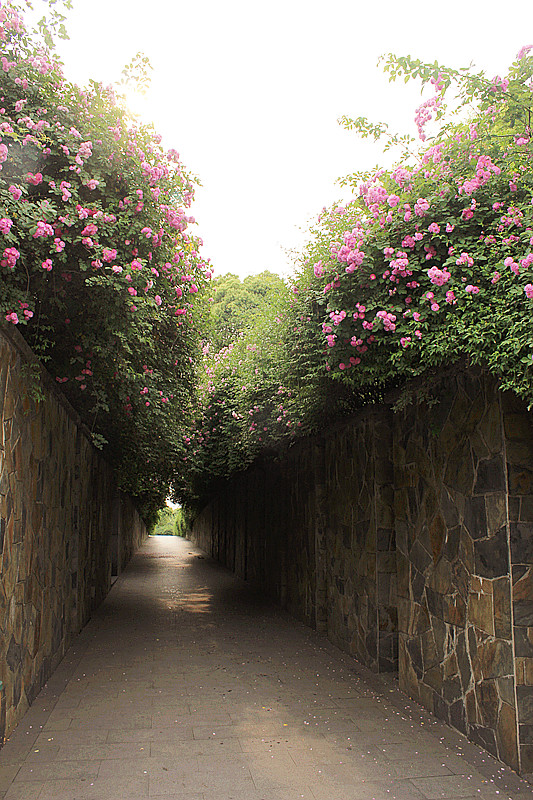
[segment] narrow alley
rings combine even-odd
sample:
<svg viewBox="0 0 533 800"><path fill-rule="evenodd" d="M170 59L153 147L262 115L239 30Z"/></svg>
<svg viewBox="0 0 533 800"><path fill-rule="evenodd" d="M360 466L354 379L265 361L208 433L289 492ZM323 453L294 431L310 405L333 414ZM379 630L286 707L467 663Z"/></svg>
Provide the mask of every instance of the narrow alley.
<svg viewBox="0 0 533 800"><path fill-rule="evenodd" d="M0 753L0 797L4 800L291 800L496 800L533 798L533 787L402 695L393 677L378 677L332 646L327 640L253 594L247 586L184 539L151 536L131 562Z"/></svg>

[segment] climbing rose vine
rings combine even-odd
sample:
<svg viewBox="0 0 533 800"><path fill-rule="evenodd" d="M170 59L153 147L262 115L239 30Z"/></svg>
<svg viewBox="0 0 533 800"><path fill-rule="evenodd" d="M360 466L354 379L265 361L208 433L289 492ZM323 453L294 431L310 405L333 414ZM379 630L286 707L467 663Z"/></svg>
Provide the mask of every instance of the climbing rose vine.
<svg viewBox="0 0 533 800"><path fill-rule="evenodd" d="M531 121L533 60L529 46L521 50L507 77L489 78L390 56L386 65L393 76L417 77L432 87L434 95L417 110L416 123L425 148L392 169L349 177L344 181L356 191L353 199L343 206L336 206L322 214L304 258L295 290L302 306L320 309L323 361L331 376L352 386L371 385L391 386L437 365L465 358L488 367L499 379L503 388L511 388L531 403L533 340L531 322L533 287L533 194ZM459 93L465 120L460 124L446 124L446 90L454 84ZM428 140L425 129L432 118L443 121L441 133ZM362 120L346 123L368 134L369 126Z"/></svg>
<svg viewBox="0 0 533 800"><path fill-rule="evenodd" d="M205 315L203 291L212 273L199 253L201 241L190 232L194 184L174 150L166 152L154 130L132 120L112 89L93 82L84 89L68 81L51 48L50 29L42 39L37 31L27 31L19 9L11 3L0 6L0 37L2 44L0 83L0 316L6 326L17 326L92 431L96 443L106 443L107 454L117 468L122 487L135 494L149 511L159 505L173 483L177 466L185 454L180 431L192 410L200 332Z"/></svg>

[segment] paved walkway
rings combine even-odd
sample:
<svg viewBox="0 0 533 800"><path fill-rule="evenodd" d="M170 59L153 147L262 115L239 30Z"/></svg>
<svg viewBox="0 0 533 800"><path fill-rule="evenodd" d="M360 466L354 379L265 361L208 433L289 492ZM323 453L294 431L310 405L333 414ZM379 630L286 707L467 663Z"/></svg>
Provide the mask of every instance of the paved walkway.
<svg viewBox="0 0 533 800"><path fill-rule="evenodd" d="M263 602L234 577L183 539L152 537L114 586L105 603L82 633L0 754L0 797L9 800L315 800L454 800L532 800L533 788L398 693L392 678L383 681L329 644L327 640Z"/></svg>

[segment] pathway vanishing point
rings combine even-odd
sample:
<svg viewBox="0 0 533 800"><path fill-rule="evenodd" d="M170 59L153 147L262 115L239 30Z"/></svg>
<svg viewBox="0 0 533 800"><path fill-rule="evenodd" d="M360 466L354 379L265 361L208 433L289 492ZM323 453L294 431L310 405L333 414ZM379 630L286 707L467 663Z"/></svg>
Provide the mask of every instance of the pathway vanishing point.
<svg viewBox="0 0 533 800"><path fill-rule="evenodd" d="M0 754L0 797L4 800L291 800L533 800L533 787L402 695L392 677L377 677L321 637L252 593L249 588L187 541L170 537L151 537L135 557L66 656Z"/></svg>

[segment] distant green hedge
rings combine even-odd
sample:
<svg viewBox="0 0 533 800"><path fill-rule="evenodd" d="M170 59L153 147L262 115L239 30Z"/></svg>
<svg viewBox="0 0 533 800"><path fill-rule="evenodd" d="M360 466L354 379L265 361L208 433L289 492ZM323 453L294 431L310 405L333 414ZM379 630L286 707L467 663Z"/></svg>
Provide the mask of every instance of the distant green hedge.
<svg viewBox="0 0 533 800"><path fill-rule="evenodd" d="M151 535L162 535L186 537L187 525L184 512L182 508L173 509L169 507L165 507L159 512L157 520L151 532Z"/></svg>

